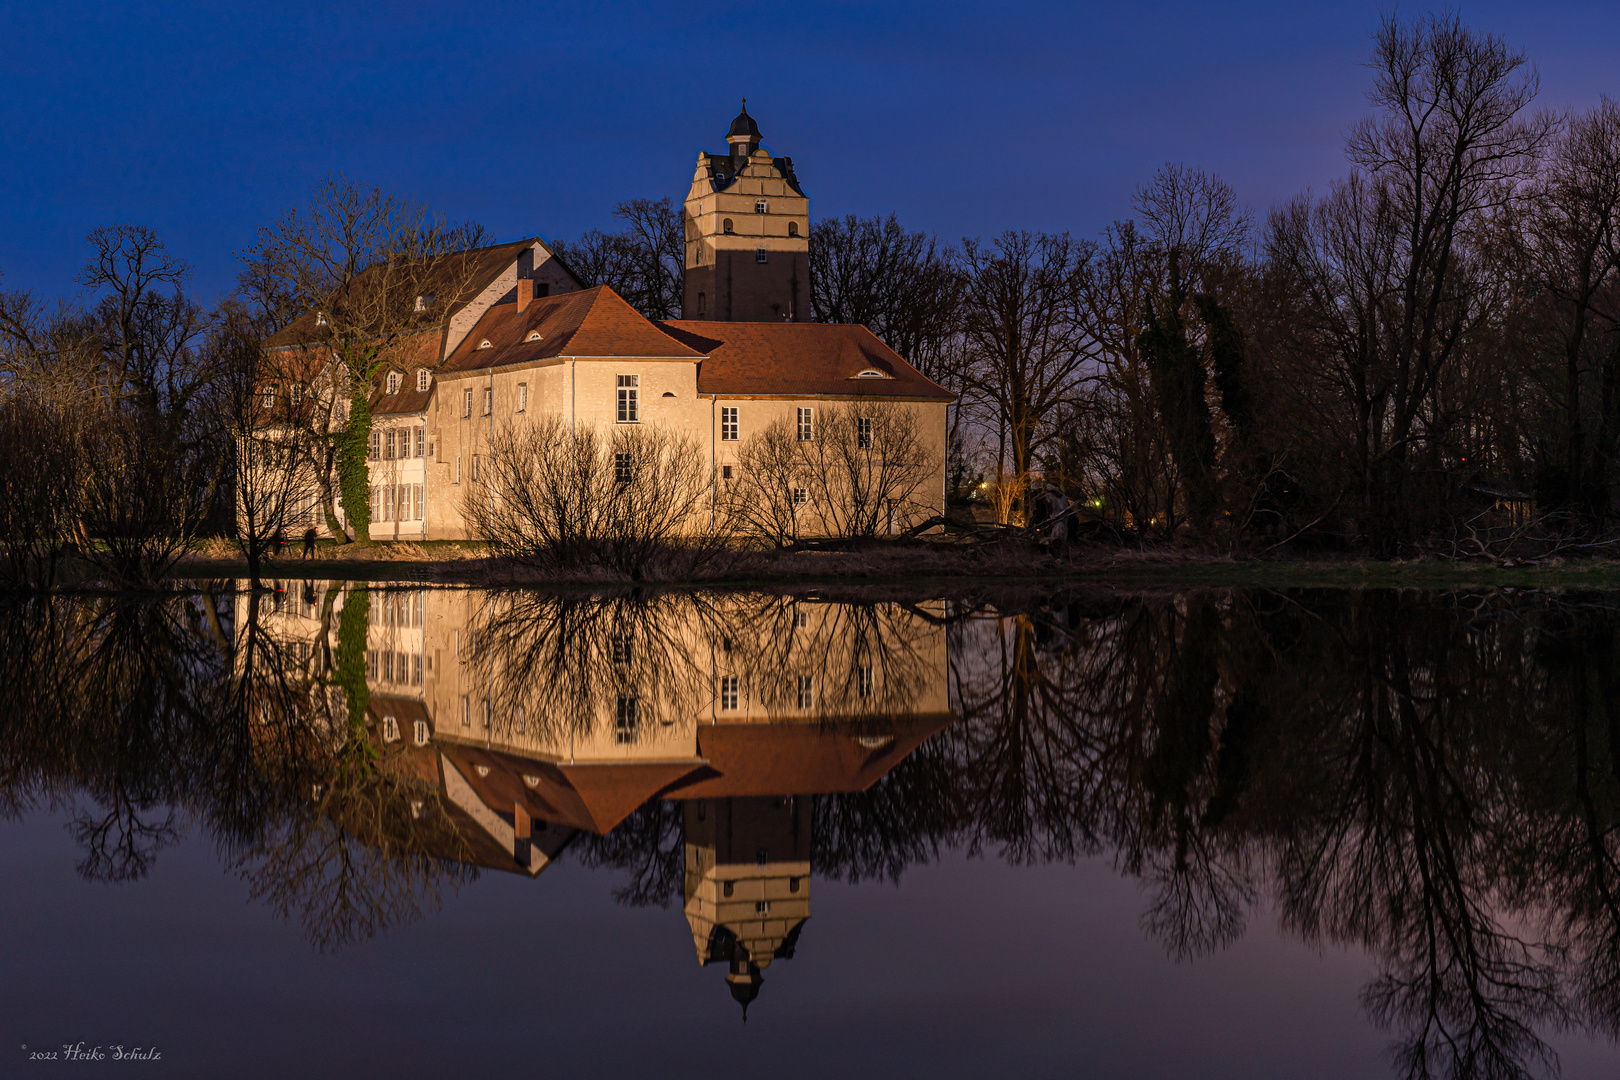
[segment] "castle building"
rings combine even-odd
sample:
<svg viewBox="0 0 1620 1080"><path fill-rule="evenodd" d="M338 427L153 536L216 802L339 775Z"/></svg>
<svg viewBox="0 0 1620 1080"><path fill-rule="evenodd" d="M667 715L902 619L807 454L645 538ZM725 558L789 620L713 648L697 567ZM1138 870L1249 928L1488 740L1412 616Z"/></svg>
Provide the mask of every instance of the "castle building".
<svg viewBox="0 0 1620 1080"><path fill-rule="evenodd" d="M728 153L700 152L684 209L686 256L683 313L687 320L809 322L810 284L808 253L809 202L795 174L791 157L773 157L761 147L761 131L746 109L746 98L740 113L733 121L727 135Z"/></svg>
<svg viewBox="0 0 1620 1080"><path fill-rule="evenodd" d="M739 476L741 452L750 438L776 424L802 444L821 445L829 418L839 418L876 460L885 451L873 443L874 415L892 406L915 420L915 460L927 471L902 498L886 498L881 532L901 533L944 514L948 391L928 379L864 327L809 322L808 203L789 160L762 150L758 125L744 108L730 126L729 154L701 154L684 210L687 240L684 318L666 322L647 319L608 286L586 287L538 237L444 257L442 298L417 296L418 317L384 349L371 389L371 540L457 540L474 538L464 512L470 498L488 498L491 455L501 432L556 417L573 430L658 425L702 449L710 482L719 487ZM322 313L311 311L265 343L270 372L338 369ZM832 533L839 508L817 504L808 486L780 494L790 501L796 536ZM327 526L313 491L288 530ZM331 430L341 427L340 379L326 376ZM309 402L324 391L312 384L267 399Z"/></svg>

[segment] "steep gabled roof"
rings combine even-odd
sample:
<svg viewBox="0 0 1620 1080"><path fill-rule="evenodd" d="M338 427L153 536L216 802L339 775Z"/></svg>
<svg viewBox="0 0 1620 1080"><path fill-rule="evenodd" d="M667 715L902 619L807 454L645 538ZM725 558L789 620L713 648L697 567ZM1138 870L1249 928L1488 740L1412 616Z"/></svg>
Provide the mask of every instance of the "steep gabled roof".
<svg viewBox="0 0 1620 1080"><path fill-rule="evenodd" d="M870 396L949 401L955 396L925 377L862 325L681 320L658 324L673 339L708 356L699 369L698 393L743 396Z"/></svg>
<svg viewBox="0 0 1620 1080"><path fill-rule="evenodd" d="M423 325L442 325L458 310L490 285L505 268L515 261L523 250L543 241L532 238L441 256L434 261L420 287L421 293L438 297L440 302L423 316ZM329 332L327 327L318 325L316 312L306 313L263 343L266 348L303 345L324 340ZM368 287L370 278L385 270L379 263L359 273L351 289Z"/></svg>
<svg viewBox="0 0 1620 1080"><path fill-rule="evenodd" d="M440 368L440 376L561 357L626 357L700 360L703 354L660 330L606 285L534 300L520 313L515 302L492 305ZM532 334L539 334L539 340L529 341ZM480 347L483 341L490 341L489 347Z"/></svg>

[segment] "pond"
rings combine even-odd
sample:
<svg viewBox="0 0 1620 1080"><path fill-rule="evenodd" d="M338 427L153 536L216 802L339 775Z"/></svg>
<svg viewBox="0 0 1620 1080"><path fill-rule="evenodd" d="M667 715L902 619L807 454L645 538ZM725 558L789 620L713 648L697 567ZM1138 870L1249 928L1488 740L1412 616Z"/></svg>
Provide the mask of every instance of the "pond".
<svg viewBox="0 0 1620 1080"><path fill-rule="evenodd" d="M296 580L257 593L227 581L166 597L62 596L0 599L0 855L6 868L0 1021L15 1076L53 1068L33 1055L153 1053L140 1069L162 1076L552 1073L610 1077L752 1071L787 1077L1082 1075L1137 1077L1615 1076L1620 1064L1620 595L1600 592L1005 588L956 597L882 592L535 592Z"/></svg>

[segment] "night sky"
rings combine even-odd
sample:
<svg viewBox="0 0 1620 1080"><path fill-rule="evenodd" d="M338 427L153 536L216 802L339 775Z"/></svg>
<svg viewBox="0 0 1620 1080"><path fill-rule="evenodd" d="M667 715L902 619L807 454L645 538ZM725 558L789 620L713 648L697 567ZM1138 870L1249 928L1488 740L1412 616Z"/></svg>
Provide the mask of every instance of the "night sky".
<svg viewBox="0 0 1620 1080"><path fill-rule="evenodd" d="M904 223L953 239L1022 227L1092 234L1129 211L1130 191L1166 159L1219 172L1255 210L1342 173L1341 133L1365 109L1366 59L1380 7L1373 3L865 3L501 4L301 4L271 4L0 4L2 147L0 167L0 287L69 293L89 228L120 220L152 225L196 268L193 290L206 299L228 287L255 225L299 200L329 171L421 198L452 217L476 219L503 239L613 227L612 204L628 197L684 196L697 149L717 149L740 96L747 96L771 152L792 156L817 216L897 212ZM1586 108L1603 92L1620 95L1620 3L1471 3L1459 9L1469 24L1503 34L1540 68L1544 108Z"/></svg>

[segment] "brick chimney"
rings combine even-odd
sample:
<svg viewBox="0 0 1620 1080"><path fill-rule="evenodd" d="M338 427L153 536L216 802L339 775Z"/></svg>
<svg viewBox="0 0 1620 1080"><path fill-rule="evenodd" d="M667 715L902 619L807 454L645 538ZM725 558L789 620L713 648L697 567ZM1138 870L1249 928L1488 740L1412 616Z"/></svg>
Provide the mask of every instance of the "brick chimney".
<svg viewBox="0 0 1620 1080"><path fill-rule="evenodd" d="M534 298L534 283L532 279L520 278L516 282L517 312L520 314L524 312Z"/></svg>

